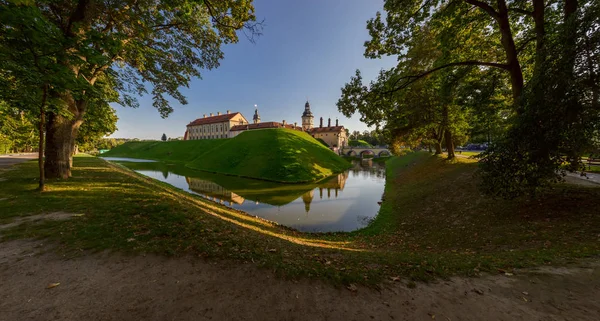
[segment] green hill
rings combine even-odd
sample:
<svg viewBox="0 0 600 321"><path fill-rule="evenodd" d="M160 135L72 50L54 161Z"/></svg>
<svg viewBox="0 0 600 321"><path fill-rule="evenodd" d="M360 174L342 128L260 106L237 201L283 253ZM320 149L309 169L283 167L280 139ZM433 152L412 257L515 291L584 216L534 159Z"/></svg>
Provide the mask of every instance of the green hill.
<svg viewBox="0 0 600 321"><path fill-rule="evenodd" d="M212 140L174 141L162 142L163 141L140 142L127 142L116 147L102 154L103 157L124 157L155 160L182 163L188 163L207 151L217 147L224 143L226 139L214 139Z"/></svg>
<svg viewBox="0 0 600 321"><path fill-rule="evenodd" d="M102 155L109 157L125 157L149 159L181 163L192 169L237 176L289 183L310 182L322 179L349 168L349 163L331 151L309 135L299 131L284 129L263 129L244 132L232 139L159 142L127 142Z"/></svg>

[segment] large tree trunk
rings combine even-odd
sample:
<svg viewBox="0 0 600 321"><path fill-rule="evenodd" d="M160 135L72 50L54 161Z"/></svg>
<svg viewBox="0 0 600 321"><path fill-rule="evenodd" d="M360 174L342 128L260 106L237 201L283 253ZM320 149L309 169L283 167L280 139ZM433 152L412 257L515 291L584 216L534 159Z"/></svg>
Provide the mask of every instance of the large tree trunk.
<svg viewBox="0 0 600 321"><path fill-rule="evenodd" d="M442 152L441 142L436 140L434 143L435 153L435 155L439 155L443 153Z"/></svg>
<svg viewBox="0 0 600 321"><path fill-rule="evenodd" d="M47 90L48 86L44 85L43 90L42 102L40 108L39 131L38 159L39 173L39 184L38 188L41 192L45 190L45 182L44 159L44 143L45 137L44 139L45 117L45 108L47 97Z"/></svg>
<svg viewBox="0 0 600 321"><path fill-rule="evenodd" d="M533 5L534 9L532 14L534 22L534 29L536 37L536 50L535 55L534 76L538 76L541 72L546 56L545 44L546 40L545 23L545 16L544 12L545 8L544 0L533 0Z"/></svg>
<svg viewBox="0 0 600 321"><path fill-rule="evenodd" d="M510 74L513 98L514 105L517 106L517 110L519 110L520 100L524 86L524 81L521 67L518 58L518 54L514 39L510 25L507 6L505 0L497 0L498 10L498 15L496 18L501 36L501 43L506 55L508 70Z"/></svg>
<svg viewBox="0 0 600 321"><path fill-rule="evenodd" d="M452 134L450 130L448 129L446 129L444 134L444 138L447 151L447 158L449 159L453 159L455 156L455 152L454 147Z"/></svg>
<svg viewBox="0 0 600 321"><path fill-rule="evenodd" d="M74 101L70 95L65 95L60 97L74 116L69 118L62 115L53 114L49 115L46 142L46 155L45 170L47 178L61 178L65 179L71 176L72 160L73 151L79 128L82 122L85 111L87 105L85 101Z"/></svg>

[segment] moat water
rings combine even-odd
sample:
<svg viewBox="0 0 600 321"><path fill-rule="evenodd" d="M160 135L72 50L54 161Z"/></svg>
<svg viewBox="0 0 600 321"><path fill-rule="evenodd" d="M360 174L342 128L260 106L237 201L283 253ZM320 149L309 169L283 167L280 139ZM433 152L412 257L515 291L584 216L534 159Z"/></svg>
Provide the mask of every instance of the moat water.
<svg viewBox="0 0 600 321"><path fill-rule="evenodd" d="M353 231L367 226L378 213L385 183L385 170L384 165L371 160L355 161L352 168L343 173L320 182L311 184L282 184L215 174L192 170L183 166L139 159L117 158L105 157L104 159L119 163L147 176L224 205L304 232L320 232Z"/></svg>

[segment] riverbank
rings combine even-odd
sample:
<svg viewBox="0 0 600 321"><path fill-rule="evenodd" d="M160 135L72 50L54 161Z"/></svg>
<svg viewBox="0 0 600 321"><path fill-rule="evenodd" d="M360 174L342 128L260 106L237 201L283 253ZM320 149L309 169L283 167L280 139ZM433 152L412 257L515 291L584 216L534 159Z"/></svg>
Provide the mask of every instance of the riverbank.
<svg viewBox="0 0 600 321"><path fill-rule="evenodd" d="M0 187L0 225L13 222L20 217L60 212L70 214L69 219L28 221L18 226L0 230L3 240L42 238L59 245L58 251L69 256L78 256L97 251L110 250L126 253L148 253L172 256L194 255L217 260L233 266L243 263L264 267L282 276L320 278L343 284L358 283L373 284L392 279L402 281L411 286L413 281L458 275L476 275L483 272L511 274L514 268L542 265L560 265L582 258L598 256L599 250L600 218L595 211L600 205L600 189L562 185L536 200L506 201L488 199L479 195L473 175L477 165L472 160L462 159L451 162L423 153L414 153L387 161L387 179L385 201L378 216L367 228L349 233L310 234L297 232L219 205L93 157L76 157L72 179L48 181L48 192L36 193L36 162L29 162L1 174L6 180Z"/></svg>

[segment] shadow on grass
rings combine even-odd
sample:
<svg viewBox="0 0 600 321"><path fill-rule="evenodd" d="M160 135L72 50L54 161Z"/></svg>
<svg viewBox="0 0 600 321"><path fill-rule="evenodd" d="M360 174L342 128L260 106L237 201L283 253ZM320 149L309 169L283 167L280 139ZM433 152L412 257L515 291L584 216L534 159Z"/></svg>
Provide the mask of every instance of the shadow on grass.
<svg viewBox="0 0 600 321"><path fill-rule="evenodd" d="M44 237L59 241L69 249L115 250L177 254L193 252L203 256L254 262L289 275L303 275L323 277L342 282L379 282L384 276L399 275L420 279L483 271L561 262L599 254L600 216L600 189L559 185L539 198L509 201L486 198L479 193L473 174L477 168L474 161L464 159L448 162L425 153L416 153L386 161L387 180L385 198L378 217L366 228L355 232L315 234L298 232L180 191L172 187L95 158L76 158L73 179L48 182L49 191L44 193L31 192L36 188L35 163L26 163L14 170L2 174L6 179L0 189L0 223L7 223L14 217L56 211L85 214L79 219L34 225L27 224L5 231L3 238Z"/></svg>

